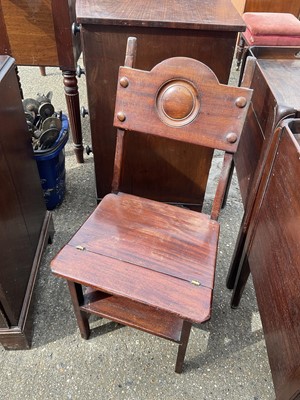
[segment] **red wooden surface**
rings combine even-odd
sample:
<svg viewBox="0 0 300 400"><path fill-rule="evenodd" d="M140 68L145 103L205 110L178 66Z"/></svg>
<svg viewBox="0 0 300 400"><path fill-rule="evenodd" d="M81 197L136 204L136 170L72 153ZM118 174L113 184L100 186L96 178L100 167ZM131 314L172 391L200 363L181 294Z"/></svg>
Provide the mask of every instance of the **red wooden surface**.
<svg viewBox="0 0 300 400"><path fill-rule="evenodd" d="M295 182L300 172L300 147L293 136L293 132L300 134L300 120L296 120L284 129L278 142L274 164L269 174L269 178L265 188L263 197L256 205L254 212L256 217L250 226L252 240L247 253L263 327L274 385L278 400L293 399L296 393L300 394L300 363L299 359L300 345L299 317L300 309L299 291L300 271L300 232L299 228L300 202L299 190Z"/></svg>
<svg viewBox="0 0 300 400"><path fill-rule="evenodd" d="M114 193L105 196L94 212L52 262L52 270L56 275L67 279L79 328L83 338L88 338L90 332L86 313L93 313L178 342L179 347L175 371L181 373L192 322L200 323L210 319L219 232L219 225L216 221L225 196L228 179L232 170L232 161L243 126L252 93L250 89L230 88L219 84L213 72L198 61L180 57L167 60L154 68L147 76L139 70L121 67L114 124L118 125L113 186ZM124 137L130 137L132 131L148 139L151 134L170 140L175 133L177 141L184 143L190 140L200 148L206 145L211 148L230 149L230 153L225 153L223 164L210 217L190 210L119 192L120 179L123 174L124 154L128 148ZM126 61L134 59L136 38L129 38L126 54ZM113 296L108 297L98 293L83 295L82 285ZM217 109L221 118L216 118L211 108Z"/></svg>
<svg viewBox="0 0 300 400"><path fill-rule="evenodd" d="M127 297L162 309L197 323L209 318L211 295L215 269L210 267L215 264L219 224L198 213L163 204L152 209L154 202L123 194L115 195L107 195L99 205L97 210L56 258L51 267L54 273L67 279L117 295ZM199 280L200 286L192 285L191 280ZM164 219L158 216L158 211L166 213ZM92 228L97 219L97 232ZM85 250L78 250L75 246L82 246Z"/></svg>
<svg viewBox="0 0 300 400"><path fill-rule="evenodd" d="M158 3L156 0L152 0L148 1L146 7L144 0L113 2L109 0L103 0L100 2L96 0L80 0L77 5L77 15L80 15L80 23L93 23L98 24L100 19L102 25L120 25L150 27L160 27L188 29L203 30L205 29L214 30L235 31L244 30L244 24L242 19L229 0L215 0L210 2L208 7L206 2L195 0L163 0Z"/></svg>
<svg viewBox="0 0 300 400"><path fill-rule="evenodd" d="M235 155L235 164L245 209L244 215L227 280L227 287L233 288L240 261L241 253L251 218L254 203L260 182L264 173L264 169L276 127L281 120L288 117L297 117L300 112L300 98L297 83L300 61L297 55L299 48L280 48L254 47L249 50L249 58L256 57L254 69L246 66L245 75L250 71L250 76L248 80L253 91L252 108L245 126L238 151Z"/></svg>
<svg viewBox="0 0 300 400"><path fill-rule="evenodd" d="M0 342L5 348L14 349L24 349L29 347L32 333L31 307L32 303L32 295L36 276L39 266L42 252L49 235L48 231L52 229L50 213L46 211L40 180L25 119L18 82L13 59L7 56L0 56L0 122L2 127L0 135L0 221L0 240L1 252L0 275Z"/></svg>
<svg viewBox="0 0 300 400"><path fill-rule="evenodd" d="M114 320L125 325L134 327L155 335L178 342L180 342L181 332L183 324L183 320L172 315L168 312L164 312L155 308L151 308L148 306L122 297L112 296L96 291L94 291L84 296L84 303L81 307L81 309L87 312L96 314L102 317Z"/></svg>
<svg viewBox="0 0 300 400"><path fill-rule="evenodd" d="M219 84L217 77L207 66L193 59L176 57L167 60L155 66L150 72L134 70L126 67L120 67L118 80L128 79L128 87L123 87L118 84L114 125L121 129L146 133L170 139L177 140L231 152L235 152L239 141L239 137L250 102L252 92L243 88L231 87ZM164 111L160 111L161 107L167 107L166 92L171 92L178 102L177 109L182 108L185 104L188 110L193 107L190 120L180 116L168 119ZM118 112L124 113L126 119L122 122L118 118ZM227 136L234 133L237 139L232 143ZM238 100L243 97L244 101L243 107L238 107ZM173 112L179 112L174 108L175 100L173 100ZM160 101L165 103L161 105Z"/></svg>

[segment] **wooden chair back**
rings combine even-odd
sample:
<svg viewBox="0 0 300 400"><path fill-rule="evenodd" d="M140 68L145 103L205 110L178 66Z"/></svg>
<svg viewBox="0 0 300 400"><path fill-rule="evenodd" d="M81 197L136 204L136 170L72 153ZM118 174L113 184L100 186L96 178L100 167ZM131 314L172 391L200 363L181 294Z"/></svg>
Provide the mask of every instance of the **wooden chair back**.
<svg viewBox="0 0 300 400"><path fill-rule="evenodd" d="M122 163L124 132L138 132L224 151L231 154L236 152L252 95L252 90L220 84L212 70L202 63L194 59L183 57L178 57L167 59L157 65L150 71L137 70L133 68L136 51L136 38L128 38L125 65L119 69L114 120L114 126L118 128L118 133L113 184L113 191L117 191L119 186ZM230 157L227 157L227 164L230 164Z"/></svg>

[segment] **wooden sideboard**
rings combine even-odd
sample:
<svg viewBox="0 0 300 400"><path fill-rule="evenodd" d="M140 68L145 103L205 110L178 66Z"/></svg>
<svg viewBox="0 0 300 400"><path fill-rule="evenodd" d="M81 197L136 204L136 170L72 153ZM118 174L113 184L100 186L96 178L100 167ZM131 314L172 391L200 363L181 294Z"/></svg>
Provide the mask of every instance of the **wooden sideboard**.
<svg viewBox="0 0 300 400"><path fill-rule="evenodd" d="M14 57L18 65L41 66L59 66L62 71L67 105L76 158L78 162L83 162L83 151L79 101L76 73L76 63L81 52L80 35L73 36L71 26L76 19L75 10L75 0L0 0L0 54L6 54Z"/></svg>
<svg viewBox="0 0 300 400"><path fill-rule="evenodd" d="M30 347L31 335L31 301L35 280L43 249L53 232L51 215L46 209L38 171L25 118L13 59L7 56L0 56L0 123L2 128L0 134L0 217L1 221L0 230L1 259L0 266L0 342L6 349L23 349Z"/></svg>
<svg viewBox="0 0 300 400"><path fill-rule="evenodd" d="M94 157L97 193L98 200L111 191L111 187L115 142L115 130L112 125L118 69L124 62L127 39L130 35L137 37L137 55L135 67L140 69L149 70L164 59L175 56L185 56L198 59L208 65L215 73L222 83L227 83L229 75L238 32L245 29L243 21L229 0L213 0L209 2L201 0L178 1L168 0L149 0L146 8L143 0L114 2L110 0L99 1L93 0L77 0L76 7L77 20L81 25L81 34L87 83L88 105ZM205 190L207 173L211 160L212 152L201 151L192 145L181 145L170 140L138 138L133 132L126 144L128 149L125 164L125 171L121 186L121 190L159 200L201 205ZM157 184L159 180L164 183L164 191L159 190ZM141 158L144 162L141 167Z"/></svg>
<svg viewBox="0 0 300 400"><path fill-rule="evenodd" d="M290 1L284 0L232 0L232 2L236 8L241 14L245 12L273 12L286 13L290 13L296 16L297 18L300 17L300 5L299 0L288 0Z"/></svg>

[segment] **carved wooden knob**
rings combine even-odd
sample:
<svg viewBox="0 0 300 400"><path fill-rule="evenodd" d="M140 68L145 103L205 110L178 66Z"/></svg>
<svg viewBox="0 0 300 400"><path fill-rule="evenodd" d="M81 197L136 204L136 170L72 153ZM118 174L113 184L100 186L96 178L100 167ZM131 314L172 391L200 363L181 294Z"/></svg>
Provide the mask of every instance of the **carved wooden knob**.
<svg viewBox="0 0 300 400"><path fill-rule="evenodd" d="M186 118L193 112L195 105L195 99L193 93L185 86L179 84L175 84L166 89L162 96L161 101L162 108L167 117L177 120L180 120Z"/></svg>
<svg viewBox="0 0 300 400"><path fill-rule="evenodd" d="M120 85L124 88L128 87L129 83L129 81L127 77L124 77L120 78Z"/></svg>
<svg viewBox="0 0 300 400"><path fill-rule="evenodd" d="M178 127L186 125L193 121L199 113L200 109L200 100L197 89L193 85L191 82L181 79L172 81L168 81L162 86L157 95L156 104L156 108L161 121L167 125L174 127Z"/></svg>
<svg viewBox="0 0 300 400"><path fill-rule="evenodd" d="M244 97L238 97L235 102L236 106L240 108L244 108L246 106L247 102L246 98Z"/></svg>
<svg viewBox="0 0 300 400"><path fill-rule="evenodd" d="M229 143L233 143L232 144L236 142L238 138L237 134L233 132L231 132L226 135L226 139Z"/></svg>
<svg viewBox="0 0 300 400"><path fill-rule="evenodd" d="M126 120L126 116L124 112L121 111L117 113L117 117L119 121L124 122Z"/></svg>

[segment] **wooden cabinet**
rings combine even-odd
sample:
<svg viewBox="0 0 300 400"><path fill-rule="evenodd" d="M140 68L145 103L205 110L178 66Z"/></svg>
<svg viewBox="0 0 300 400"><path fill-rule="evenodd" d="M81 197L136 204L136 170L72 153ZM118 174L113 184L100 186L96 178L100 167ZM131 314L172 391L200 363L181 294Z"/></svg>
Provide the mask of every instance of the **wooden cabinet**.
<svg viewBox="0 0 300 400"><path fill-rule="evenodd" d="M30 306L35 279L44 246L53 230L51 215L46 209L36 163L33 157L33 152L22 105L13 59L7 56L0 56L0 152L0 221L0 242L1 250L0 273L0 342L4 347L12 349L20 349L29 347L31 335Z"/></svg>
<svg viewBox="0 0 300 400"><path fill-rule="evenodd" d="M6 0L0 0L0 54L6 54L14 57L18 65L43 66L59 66L63 74L65 91L70 123L75 149L75 153L79 162L83 162L83 152L78 90L76 74L76 64L81 51L80 35L73 36L71 27L76 18L75 11L75 0L20 0L16 1Z"/></svg>
<svg viewBox="0 0 300 400"><path fill-rule="evenodd" d="M151 0L147 2L124 0L120 2L88 0L77 0L76 7L77 20L81 25L81 35L86 73L90 121L95 167L97 194L98 200L111 191L111 185L115 144L115 130L112 125L118 72L119 66L124 64L126 45L128 36L137 36L137 51L136 68L149 70L164 59L175 56L185 56L198 59L208 65L215 73L222 83L227 83L238 32L244 30L243 21L229 0L214 0L209 2L201 0L178 1L166 0L159 1ZM208 171L212 154L191 145L181 145L170 140L139 138L133 133L126 144L128 148L121 190L158 200L201 205L206 185L202 178ZM158 181L164 182L164 190L159 189Z"/></svg>
<svg viewBox="0 0 300 400"><path fill-rule="evenodd" d="M290 1L282 0L232 0L232 2L240 13L247 12L271 12L290 13L294 15L298 18L300 15L300 5L299 0L288 0Z"/></svg>

